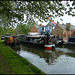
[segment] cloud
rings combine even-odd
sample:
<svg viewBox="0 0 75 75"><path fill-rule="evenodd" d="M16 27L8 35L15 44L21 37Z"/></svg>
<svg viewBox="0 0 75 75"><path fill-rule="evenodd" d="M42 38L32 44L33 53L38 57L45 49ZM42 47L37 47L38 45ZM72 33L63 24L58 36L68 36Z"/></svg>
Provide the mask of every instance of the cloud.
<svg viewBox="0 0 75 75"><path fill-rule="evenodd" d="M55 18L54 20L55 22L59 21L61 25L61 23L67 24L65 23L72 23L70 24L75 25L75 17L70 16L66 14L64 16ZM60 19L60 18L63 20L62 22Z"/></svg>

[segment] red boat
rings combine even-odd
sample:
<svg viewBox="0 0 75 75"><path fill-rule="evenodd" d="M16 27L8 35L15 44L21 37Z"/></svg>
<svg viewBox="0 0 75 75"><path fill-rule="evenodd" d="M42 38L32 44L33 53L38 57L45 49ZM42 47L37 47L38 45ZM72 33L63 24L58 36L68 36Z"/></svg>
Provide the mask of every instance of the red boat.
<svg viewBox="0 0 75 75"><path fill-rule="evenodd" d="M46 50L53 50L51 49L55 48L55 44L45 44L44 47Z"/></svg>

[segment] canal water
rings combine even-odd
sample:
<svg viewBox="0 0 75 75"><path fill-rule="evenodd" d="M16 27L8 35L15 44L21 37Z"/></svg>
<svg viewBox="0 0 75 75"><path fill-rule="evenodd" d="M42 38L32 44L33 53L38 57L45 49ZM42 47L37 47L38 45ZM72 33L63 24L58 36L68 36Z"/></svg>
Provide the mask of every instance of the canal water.
<svg viewBox="0 0 75 75"><path fill-rule="evenodd" d="M18 54L23 57L27 59L33 64L47 74L75 74L75 49L73 48L62 48L56 47L55 50L51 51L48 51L41 48L33 47L29 45L25 46L27 45L22 44L18 46L13 46L15 47L11 46L11 48L17 52L17 54Z"/></svg>

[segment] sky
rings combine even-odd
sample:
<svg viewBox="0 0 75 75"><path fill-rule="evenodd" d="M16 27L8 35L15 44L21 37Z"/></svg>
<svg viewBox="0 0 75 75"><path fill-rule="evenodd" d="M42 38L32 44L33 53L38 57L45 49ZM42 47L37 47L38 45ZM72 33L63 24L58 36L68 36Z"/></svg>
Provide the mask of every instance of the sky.
<svg viewBox="0 0 75 75"><path fill-rule="evenodd" d="M66 14L64 16L55 18L54 21L56 24L58 20L60 24L64 23L64 24L68 23L72 23L70 24L75 26L75 16L73 17ZM46 25L50 22L49 21L47 22L43 22L42 24L42 22L38 22L39 25L41 23L42 25ZM62 22L60 19L60 18L63 20Z"/></svg>

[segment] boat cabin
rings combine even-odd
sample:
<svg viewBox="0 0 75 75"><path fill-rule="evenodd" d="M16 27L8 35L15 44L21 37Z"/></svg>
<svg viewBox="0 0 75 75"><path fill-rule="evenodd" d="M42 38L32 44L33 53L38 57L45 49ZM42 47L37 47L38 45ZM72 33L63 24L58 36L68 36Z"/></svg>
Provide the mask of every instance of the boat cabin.
<svg viewBox="0 0 75 75"><path fill-rule="evenodd" d="M17 38L15 37L17 36L5 36L4 39L4 43L8 44L12 44L16 45L18 42Z"/></svg>

